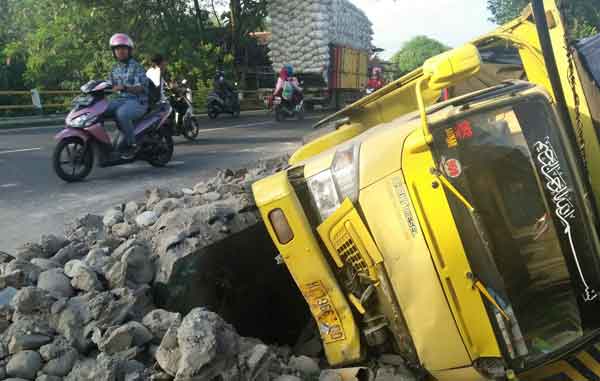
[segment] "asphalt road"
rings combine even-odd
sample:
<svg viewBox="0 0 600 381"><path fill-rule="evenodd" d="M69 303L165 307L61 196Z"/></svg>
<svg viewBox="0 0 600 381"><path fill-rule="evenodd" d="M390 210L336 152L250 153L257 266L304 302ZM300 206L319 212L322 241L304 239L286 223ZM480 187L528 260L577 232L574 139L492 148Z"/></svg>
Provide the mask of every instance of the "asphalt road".
<svg viewBox="0 0 600 381"><path fill-rule="evenodd" d="M55 144L53 137L62 127L38 127L25 129L5 130L0 129L0 251L12 252L20 245L29 241L38 241L42 234L63 233L65 224L86 213L101 214L112 205L143 198L144 190L154 186L162 186L174 189L192 186L204 177L215 173L218 169L243 167L262 159L290 152L299 146L302 136L311 130L311 126L319 116L309 116L303 121L290 120L283 123L276 123L272 115L243 116L239 119L223 116L214 122L201 117L202 128L197 142L188 142L182 137L175 137L175 153L172 162L165 168L154 168L144 162L109 168L95 168L87 180L81 183L67 184L56 177L51 167L51 157Z"/></svg>

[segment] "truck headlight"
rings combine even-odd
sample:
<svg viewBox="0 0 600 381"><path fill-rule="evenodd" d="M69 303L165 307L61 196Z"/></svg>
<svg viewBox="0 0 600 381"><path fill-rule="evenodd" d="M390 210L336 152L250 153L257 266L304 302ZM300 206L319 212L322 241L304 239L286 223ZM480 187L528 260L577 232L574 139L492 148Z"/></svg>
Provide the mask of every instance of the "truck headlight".
<svg viewBox="0 0 600 381"><path fill-rule="evenodd" d="M322 220L327 219L340 205L340 201L331 170L326 170L315 175L309 178L307 182L317 209L320 215Z"/></svg>
<svg viewBox="0 0 600 381"><path fill-rule="evenodd" d="M358 173L358 165L359 145L354 145L354 146L337 151L334 158L332 166L332 171L339 193L341 199L348 198L355 203L358 199L359 188Z"/></svg>
<svg viewBox="0 0 600 381"><path fill-rule="evenodd" d="M322 221L326 219L340 206L343 199L348 198L355 203L358 199L359 188L358 175L358 162L359 144L354 146L337 151L335 155L331 168L308 178L307 182L316 206L319 212Z"/></svg>

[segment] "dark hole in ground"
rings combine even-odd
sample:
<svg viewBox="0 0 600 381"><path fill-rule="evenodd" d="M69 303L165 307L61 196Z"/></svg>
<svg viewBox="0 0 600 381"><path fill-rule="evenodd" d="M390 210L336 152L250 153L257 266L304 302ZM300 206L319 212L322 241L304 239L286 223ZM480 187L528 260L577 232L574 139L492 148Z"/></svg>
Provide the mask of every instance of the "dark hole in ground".
<svg viewBox="0 0 600 381"><path fill-rule="evenodd" d="M285 265L278 265L275 260L277 251L261 221L243 231L200 251L178 266L176 273L182 275L168 285L157 285L155 292L157 305L185 314L195 307L203 306L217 313L234 326L240 335L258 338L268 344L294 345L302 332L310 321L311 317L308 307Z"/></svg>

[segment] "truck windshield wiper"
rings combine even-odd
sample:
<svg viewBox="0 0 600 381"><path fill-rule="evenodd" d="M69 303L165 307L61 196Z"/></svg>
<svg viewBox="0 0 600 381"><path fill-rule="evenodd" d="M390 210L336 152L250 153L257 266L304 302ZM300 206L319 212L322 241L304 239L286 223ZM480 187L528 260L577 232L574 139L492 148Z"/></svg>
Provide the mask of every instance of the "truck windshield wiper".
<svg viewBox="0 0 600 381"><path fill-rule="evenodd" d="M486 237L484 225L481 221L478 211L474 207L467 199L438 169L432 168L431 173L440 181L444 188L454 195L465 207L469 213L478 236L483 244L487 253L490 258L493 258L492 251L488 241ZM473 282L473 287L477 289L485 299L487 299L492 305L496 307L501 314L507 321L511 321L509 314L502 308L491 294L487 288L476 276L471 273L467 275Z"/></svg>

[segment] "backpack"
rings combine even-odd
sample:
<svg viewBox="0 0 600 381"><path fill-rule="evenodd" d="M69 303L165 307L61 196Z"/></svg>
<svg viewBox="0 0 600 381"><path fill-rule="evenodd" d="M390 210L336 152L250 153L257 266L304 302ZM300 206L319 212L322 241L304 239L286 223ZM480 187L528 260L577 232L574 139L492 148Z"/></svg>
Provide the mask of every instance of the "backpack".
<svg viewBox="0 0 600 381"><path fill-rule="evenodd" d="M161 99L161 91L160 86L156 86L152 80L148 80L148 84L149 104L150 106L157 104Z"/></svg>
<svg viewBox="0 0 600 381"><path fill-rule="evenodd" d="M289 100L292 98L294 91L294 87L290 81L285 81L283 88L282 95L282 96L285 100Z"/></svg>

